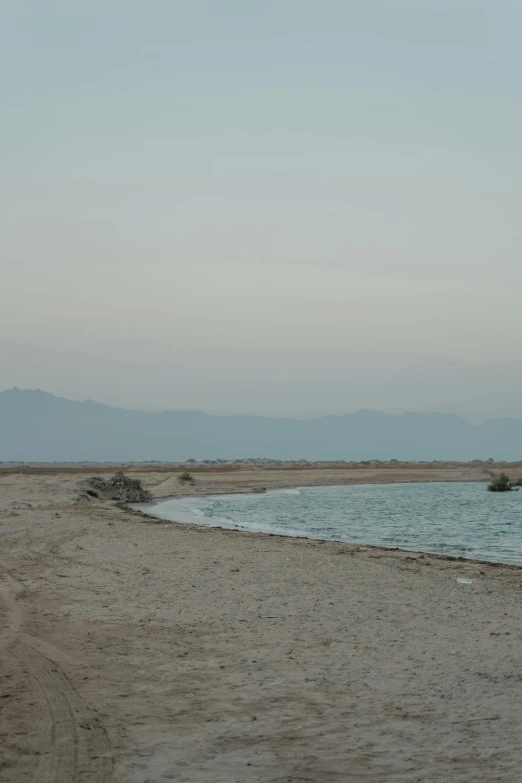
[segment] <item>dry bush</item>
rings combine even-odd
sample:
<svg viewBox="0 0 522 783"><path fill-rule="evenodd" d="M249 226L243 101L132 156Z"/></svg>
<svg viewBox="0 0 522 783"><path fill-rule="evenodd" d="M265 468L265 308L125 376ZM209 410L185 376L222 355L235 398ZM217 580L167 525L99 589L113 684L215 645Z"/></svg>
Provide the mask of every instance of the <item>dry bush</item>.
<svg viewBox="0 0 522 783"><path fill-rule="evenodd" d="M99 497L100 495L106 499L115 500L124 503L146 503L153 500L151 492L145 489L140 480L130 478L120 471L108 480L98 477L94 477L88 481L91 488L87 490L87 494L93 497Z"/></svg>

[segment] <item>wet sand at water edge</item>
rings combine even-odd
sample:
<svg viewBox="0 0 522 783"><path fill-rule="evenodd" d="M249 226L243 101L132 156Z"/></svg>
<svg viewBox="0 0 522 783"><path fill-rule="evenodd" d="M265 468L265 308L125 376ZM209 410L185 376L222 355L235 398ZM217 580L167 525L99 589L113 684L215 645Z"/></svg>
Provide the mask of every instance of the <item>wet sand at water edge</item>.
<svg viewBox="0 0 522 783"><path fill-rule="evenodd" d="M164 783L215 783L364 781L482 783L520 780L522 765L522 572L519 568L458 561L406 552L155 522L109 503L79 498L84 477L98 471L65 470L0 470L0 781L7 783ZM162 468L130 471L160 498L190 492L216 492L351 481L486 480L479 466L341 470L257 470L195 472L196 485L188 490L179 483L179 472ZM458 584L457 577L471 577L473 585Z"/></svg>

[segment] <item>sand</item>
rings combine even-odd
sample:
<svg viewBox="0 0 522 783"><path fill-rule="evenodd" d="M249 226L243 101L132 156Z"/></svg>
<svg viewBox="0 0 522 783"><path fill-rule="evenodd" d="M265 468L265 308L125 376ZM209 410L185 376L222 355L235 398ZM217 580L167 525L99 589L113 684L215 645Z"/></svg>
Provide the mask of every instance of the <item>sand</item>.
<svg viewBox="0 0 522 783"><path fill-rule="evenodd" d="M402 552L154 522L107 503L78 501L82 475L51 470L40 474L0 472L0 609L0 781L7 783L110 783L203 783L374 781L468 782L520 781L522 705L522 571L518 568L457 561ZM196 491L226 491L254 486L287 486L341 481L331 473L259 471L197 474ZM141 475L158 497L183 492L176 475L150 469ZM473 478L461 466L449 478ZM473 586L456 583L460 576L474 579ZM376 480L375 475L360 474L361 480Z"/></svg>

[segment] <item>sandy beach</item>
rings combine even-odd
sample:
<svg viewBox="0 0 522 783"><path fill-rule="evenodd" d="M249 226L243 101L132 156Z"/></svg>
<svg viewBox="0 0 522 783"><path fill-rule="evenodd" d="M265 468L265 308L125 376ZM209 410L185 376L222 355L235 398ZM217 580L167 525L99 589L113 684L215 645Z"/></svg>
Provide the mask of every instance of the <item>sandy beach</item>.
<svg viewBox="0 0 522 783"><path fill-rule="evenodd" d="M266 783L352 781L485 783L520 780L522 705L522 573L520 569L373 548L155 522L109 503L85 498L83 482L94 469L4 469L0 470L0 613L0 780L6 783L164 783ZM132 470L158 498L193 493L244 491L255 488L376 481L487 480L484 467L464 465L342 469L195 471L195 485L188 489L179 483L179 471L163 467ZM457 577L473 578L473 585L458 584Z"/></svg>

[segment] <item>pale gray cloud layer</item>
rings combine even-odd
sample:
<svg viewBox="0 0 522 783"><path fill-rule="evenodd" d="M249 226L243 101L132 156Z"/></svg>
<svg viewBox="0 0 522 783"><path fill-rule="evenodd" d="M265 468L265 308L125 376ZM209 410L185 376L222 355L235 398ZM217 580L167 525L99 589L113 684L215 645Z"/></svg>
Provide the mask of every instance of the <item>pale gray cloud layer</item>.
<svg viewBox="0 0 522 783"><path fill-rule="evenodd" d="M390 410L453 410L470 415L521 415L522 231L519 215L522 178L521 5L507 0L262 0L149 0L3 0L0 29L3 164L0 179L2 234L0 305L0 386L41 387L56 393L128 406L198 408L212 411L315 412L374 407Z"/></svg>

